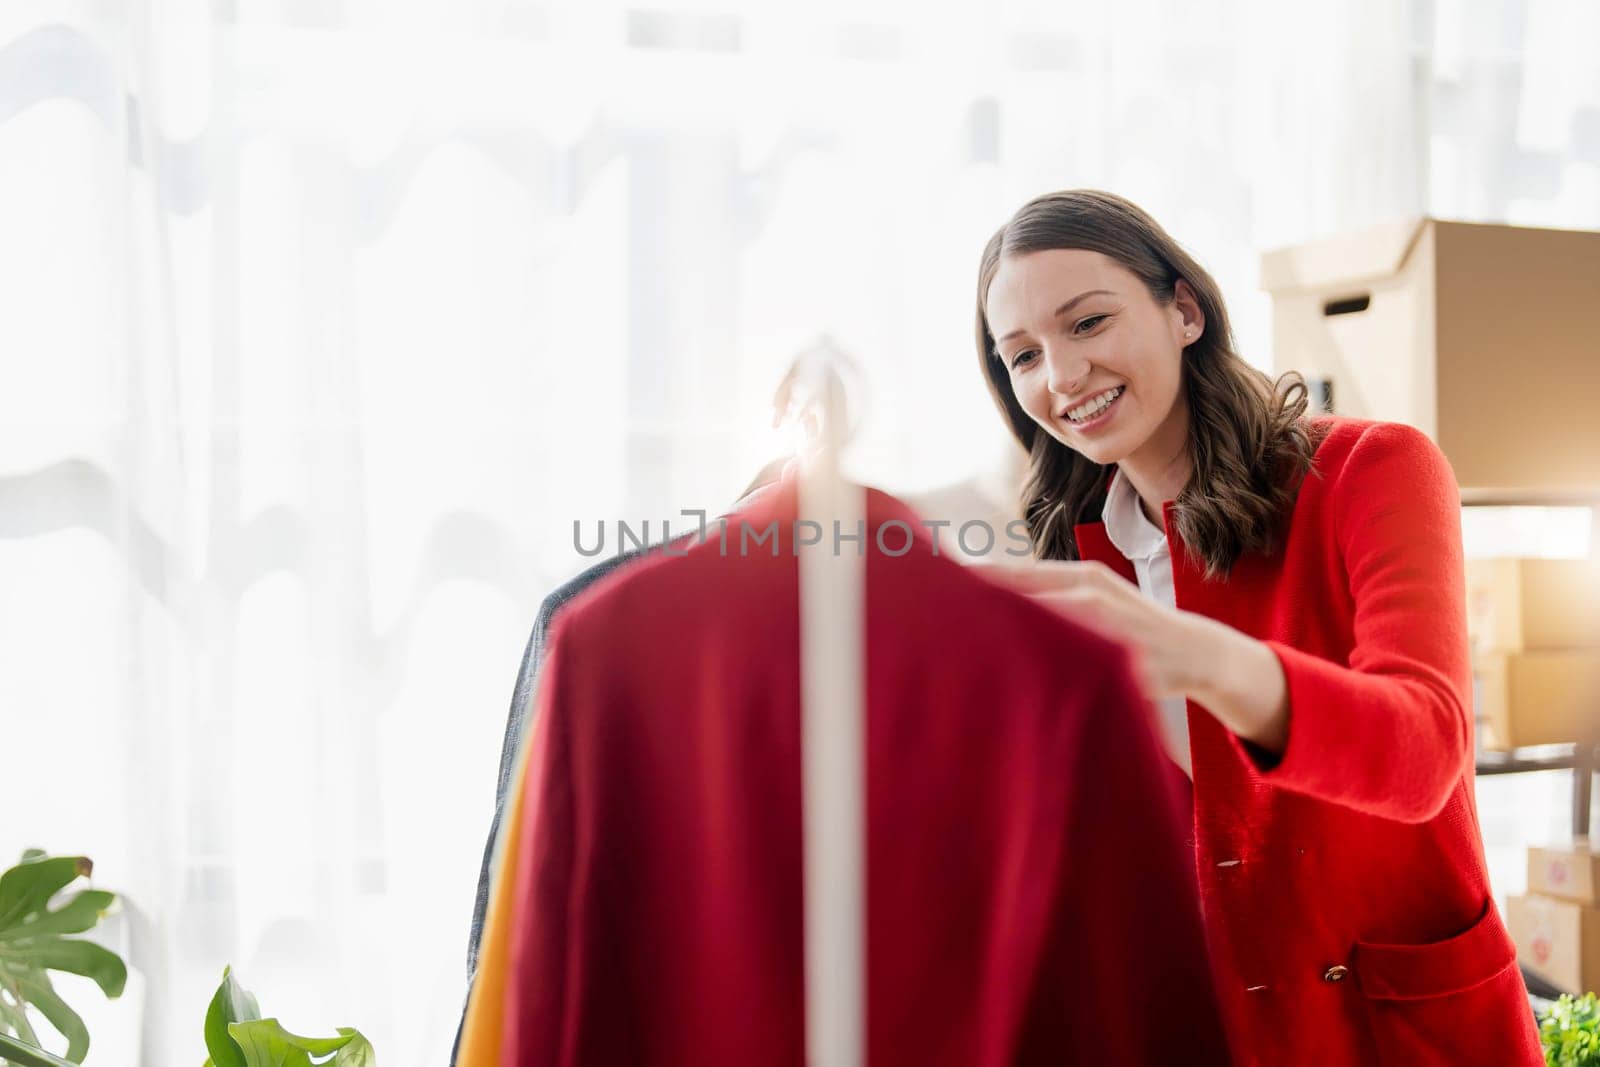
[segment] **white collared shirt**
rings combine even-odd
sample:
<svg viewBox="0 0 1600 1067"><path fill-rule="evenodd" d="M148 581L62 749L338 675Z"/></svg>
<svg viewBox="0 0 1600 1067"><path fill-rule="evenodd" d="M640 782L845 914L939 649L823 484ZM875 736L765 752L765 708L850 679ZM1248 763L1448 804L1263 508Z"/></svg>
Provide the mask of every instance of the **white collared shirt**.
<svg viewBox="0 0 1600 1067"><path fill-rule="evenodd" d="M1143 594L1171 607L1176 607L1172 561L1165 531L1151 522L1142 509L1137 491L1118 468L1109 488L1102 511L1106 534L1116 549L1134 565L1139 588ZM1170 757L1192 778L1186 699L1180 695L1158 700L1157 716L1161 734Z"/></svg>

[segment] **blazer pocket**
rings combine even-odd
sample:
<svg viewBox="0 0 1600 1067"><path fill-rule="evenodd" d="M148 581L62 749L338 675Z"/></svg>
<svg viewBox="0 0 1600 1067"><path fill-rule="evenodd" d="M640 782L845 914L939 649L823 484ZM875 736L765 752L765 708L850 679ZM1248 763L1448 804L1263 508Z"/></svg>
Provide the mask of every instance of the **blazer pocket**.
<svg viewBox="0 0 1600 1067"><path fill-rule="evenodd" d="M1463 932L1439 942L1407 945L1356 942L1351 964L1365 1001L1374 1041L1382 1064L1448 1064L1543 1065L1543 1058L1526 989L1516 963L1515 947L1490 899L1476 920Z"/></svg>

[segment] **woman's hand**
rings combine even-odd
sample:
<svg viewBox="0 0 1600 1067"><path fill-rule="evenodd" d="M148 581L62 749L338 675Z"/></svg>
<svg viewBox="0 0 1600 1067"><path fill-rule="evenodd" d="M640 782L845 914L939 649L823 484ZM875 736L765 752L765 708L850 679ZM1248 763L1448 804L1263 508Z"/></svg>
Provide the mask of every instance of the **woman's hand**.
<svg viewBox="0 0 1600 1067"><path fill-rule="evenodd" d="M1145 693L1153 699L1188 694L1204 671L1204 659L1192 613L1175 610L1142 594L1137 587L1101 563L1042 560L1015 566L983 566L977 569L1062 614L1130 648Z"/></svg>
<svg viewBox="0 0 1600 1067"><path fill-rule="evenodd" d="M1195 700L1235 733L1272 753L1281 753L1287 741L1288 716L1287 685L1278 657L1263 643L1208 617L1166 606L1141 593L1137 587L1100 562L1042 560L1019 566L987 565L975 569L1129 648L1142 689L1153 700L1177 694Z"/></svg>

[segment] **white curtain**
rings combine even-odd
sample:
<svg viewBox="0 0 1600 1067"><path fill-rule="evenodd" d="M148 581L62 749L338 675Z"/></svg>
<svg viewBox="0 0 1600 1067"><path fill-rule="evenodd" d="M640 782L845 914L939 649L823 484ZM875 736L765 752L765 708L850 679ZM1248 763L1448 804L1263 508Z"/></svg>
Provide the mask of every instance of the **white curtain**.
<svg viewBox="0 0 1600 1067"><path fill-rule="evenodd" d="M1048 189L1099 185L1138 200L1209 265L1229 295L1245 354L1269 366L1269 305L1255 284L1260 250L1408 214L1600 228L1600 24L1589 0L1469 0L1290 5L1270 1L760 3L468 0L5 0L0 18L0 861L31 845L94 856L100 884L125 892L128 910L106 931L143 976L120 1006L73 986L98 1039L90 1064L199 1062L204 1006L226 963L291 1030L363 1029L391 1067L444 1063L462 1000L465 942L512 680L540 597L584 562L573 549L573 521L659 520L724 504L774 450L764 403L789 355L824 329L862 359L872 406L855 462L862 477L904 491L954 481L989 462L1002 440L972 354L973 280L982 242L1025 198ZM1560 825L1559 786L1531 788Z"/></svg>

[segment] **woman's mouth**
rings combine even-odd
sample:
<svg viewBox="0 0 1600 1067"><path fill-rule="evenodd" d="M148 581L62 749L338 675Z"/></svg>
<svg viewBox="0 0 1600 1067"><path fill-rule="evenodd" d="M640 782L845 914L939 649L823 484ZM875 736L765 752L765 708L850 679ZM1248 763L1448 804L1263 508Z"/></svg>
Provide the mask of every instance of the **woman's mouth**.
<svg viewBox="0 0 1600 1067"><path fill-rule="evenodd" d="M1126 386L1119 386L1096 395L1084 403L1067 411L1065 417L1075 430L1082 432L1097 430L1109 421L1116 411L1117 403L1125 391Z"/></svg>

